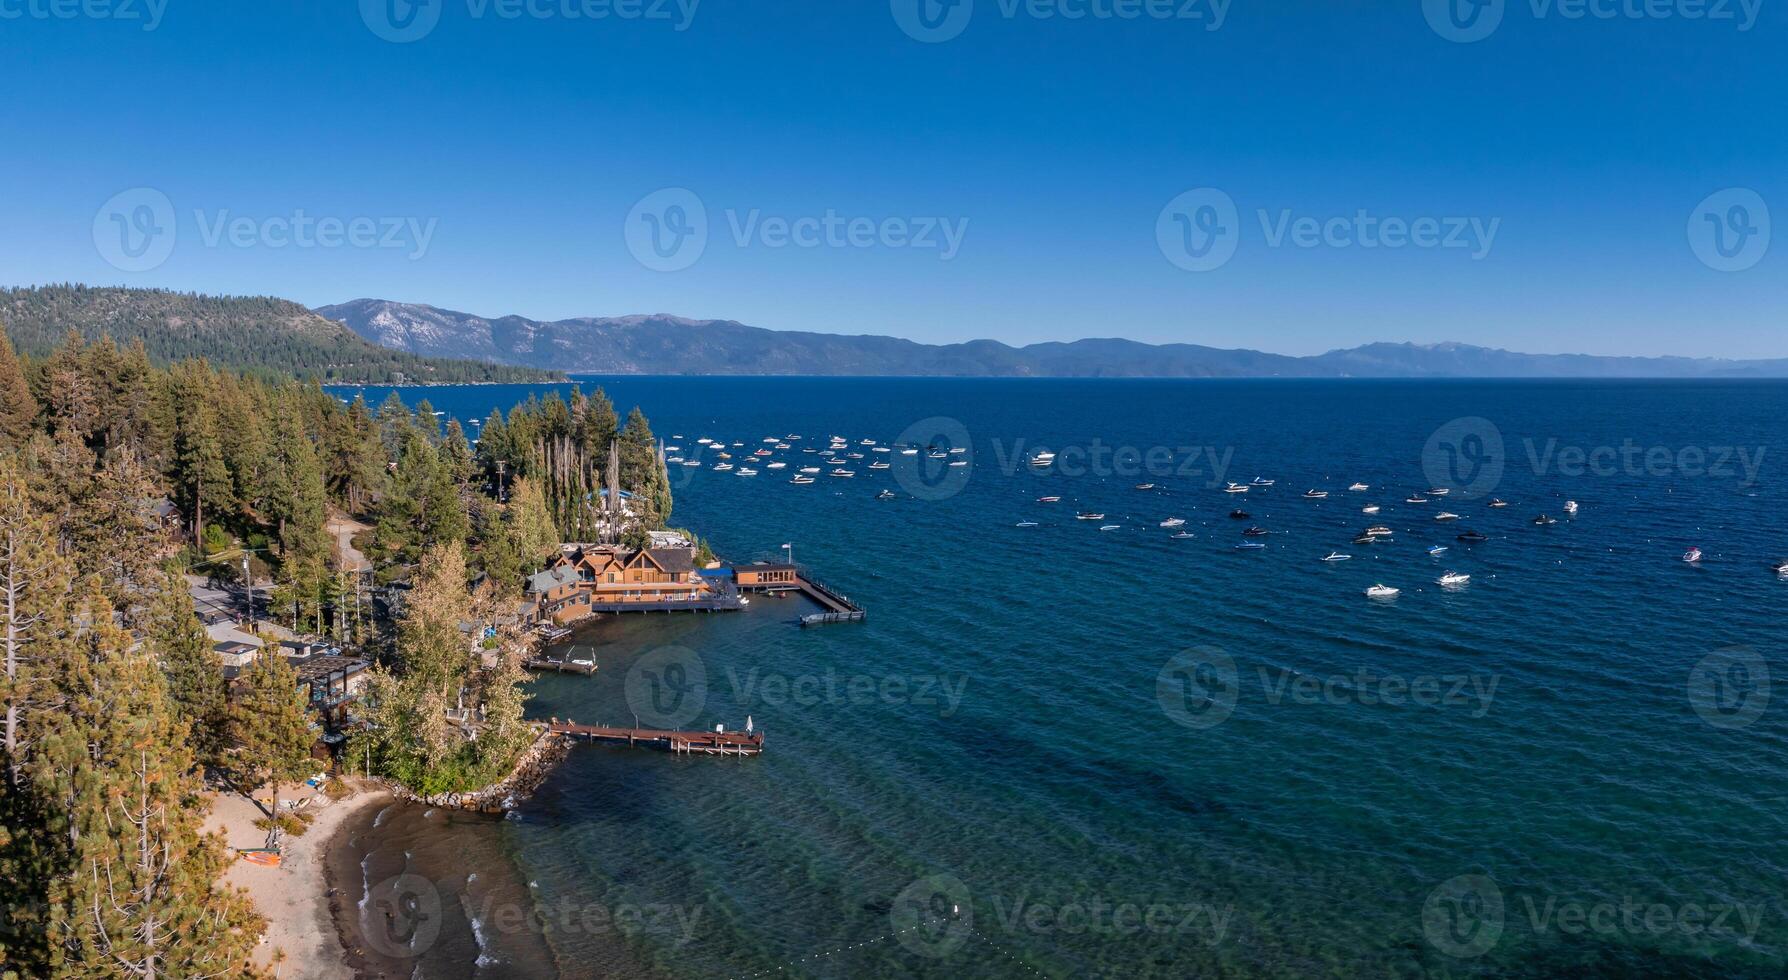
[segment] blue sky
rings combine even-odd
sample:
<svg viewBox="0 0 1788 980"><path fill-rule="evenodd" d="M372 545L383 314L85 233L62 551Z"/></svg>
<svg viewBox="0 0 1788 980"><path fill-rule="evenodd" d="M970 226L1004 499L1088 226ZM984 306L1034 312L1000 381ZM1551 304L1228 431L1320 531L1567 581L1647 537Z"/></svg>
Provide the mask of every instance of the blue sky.
<svg viewBox="0 0 1788 980"><path fill-rule="evenodd" d="M1306 353L1377 340L1462 341L1534 351L1788 357L1788 242L1770 243L1765 208L1788 217L1788 11L1748 0L1510 0L1449 21L1440 1L966 0L949 9L932 0L758 0L427 0L196 2L192 0L0 0L0 271L3 282L82 281L284 296L312 305L370 296L537 318L661 311L786 329L892 334L935 343L990 337L1014 343L1105 335ZM658 256L648 221L701 248ZM1436 232L1420 242L1372 238L1385 223ZM322 218L339 224L329 233L289 245L294 226ZM902 28L921 23L953 36L924 43Z"/></svg>

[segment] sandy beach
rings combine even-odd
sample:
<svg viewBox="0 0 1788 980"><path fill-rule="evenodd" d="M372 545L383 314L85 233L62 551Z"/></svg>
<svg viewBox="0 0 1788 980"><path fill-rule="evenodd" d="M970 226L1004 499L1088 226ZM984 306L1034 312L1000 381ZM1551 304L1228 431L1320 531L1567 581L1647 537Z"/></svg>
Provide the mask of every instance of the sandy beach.
<svg viewBox="0 0 1788 980"><path fill-rule="evenodd" d="M313 822L303 836L283 838L280 867L265 867L238 859L223 878L228 885L245 888L269 924L254 960L273 969L277 976L294 980L332 980L354 976L347 963L330 914L323 863L333 838L350 816L391 800L387 792L350 781L356 792L337 802L302 785L282 788L281 802L294 799L309 801L300 809L316 814ZM220 833L232 848L262 847L266 832L253 825L262 814L258 807L237 793L217 794L205 828ZM275 951L283 952L283 959L275 966Z"/></svg>

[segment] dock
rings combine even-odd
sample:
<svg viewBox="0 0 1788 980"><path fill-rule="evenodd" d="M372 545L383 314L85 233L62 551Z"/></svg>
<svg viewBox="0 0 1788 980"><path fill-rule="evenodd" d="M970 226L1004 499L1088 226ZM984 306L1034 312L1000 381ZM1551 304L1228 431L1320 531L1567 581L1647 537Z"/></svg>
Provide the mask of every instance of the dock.
<svg viewBox="0 0 1788 980"><path fill-rule="evenodd" d="M545 672L564 672L588 675L594 674L598 668L594 662L587 664L580 664L567 660L559 660L548 658L531 658L524 661L524 666L530 670Z"/></svg>
<svg viewBox="0 0 1788 980"><path fill-rule="evenodd" d="M801 572L797 566L785 564L757 563L734 568L739 590L772 593L799 593L823 608L823 612L801 617L801 624L805 626L844 622L862 622L866 617L865 610L846 596Z"/></svg>
<svg viewBox="0 0 1788 980"><path fill-rule="evenodd" d="M679 754L754 756L761 754L765 741L763 732L694 731L673 731L626 727L592 726L554 720L549 727L551 731L562 736L629 746L657 748Z"/></svg>

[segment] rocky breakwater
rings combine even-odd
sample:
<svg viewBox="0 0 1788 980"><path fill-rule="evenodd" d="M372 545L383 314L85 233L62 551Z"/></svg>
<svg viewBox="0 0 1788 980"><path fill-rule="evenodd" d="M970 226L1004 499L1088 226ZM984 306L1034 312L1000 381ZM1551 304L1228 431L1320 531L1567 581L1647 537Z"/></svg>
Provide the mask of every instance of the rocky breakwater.
<svg viewBox="0 0 1788 980"><path fill-rule="evenodd" d="M569 742L542 726L536 739L520 757L508 776L498 782L477 790L443 793L424 796L400 785L388 784L393 797L406 802L491 813L502 813L515 808L534 791L563 759L569 750Z"/></svg>

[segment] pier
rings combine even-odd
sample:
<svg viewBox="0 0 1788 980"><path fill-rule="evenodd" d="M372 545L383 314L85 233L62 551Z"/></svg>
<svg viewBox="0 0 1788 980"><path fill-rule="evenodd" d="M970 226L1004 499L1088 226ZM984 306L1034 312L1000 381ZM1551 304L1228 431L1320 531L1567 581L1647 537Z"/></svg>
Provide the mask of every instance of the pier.
<svg viewBox="0 0 1788 980"><path fill-rule="evenodd" d="M527 669L542 672L565 672L589 675L594 674L597 670L597 666L593 661L586 664L581 664L568 660L560 660L548 658L536 657L525 660L524 665Z"/></svg>
<svg viewBox="0 0 1788 980"><path fill-rule="evenodd" d="M695 731L672 731L637 728L582 725L567 721L554 720L549 727L552 732L562 736L580 738L590 741L657 748L679 754L751 756L762 754L765 734L759 732Z"/></svg>
<svg viewBox="0 0 1788 980"><path fill-rule="evenodd" d="M801 624L805 626L844 622L862 622L866 617L866 612L849 598L801 572L792 564L757 563L735 567L734 573L740 590L773 593L797 592L824 608L824 612L801 617Z"/></svg>

